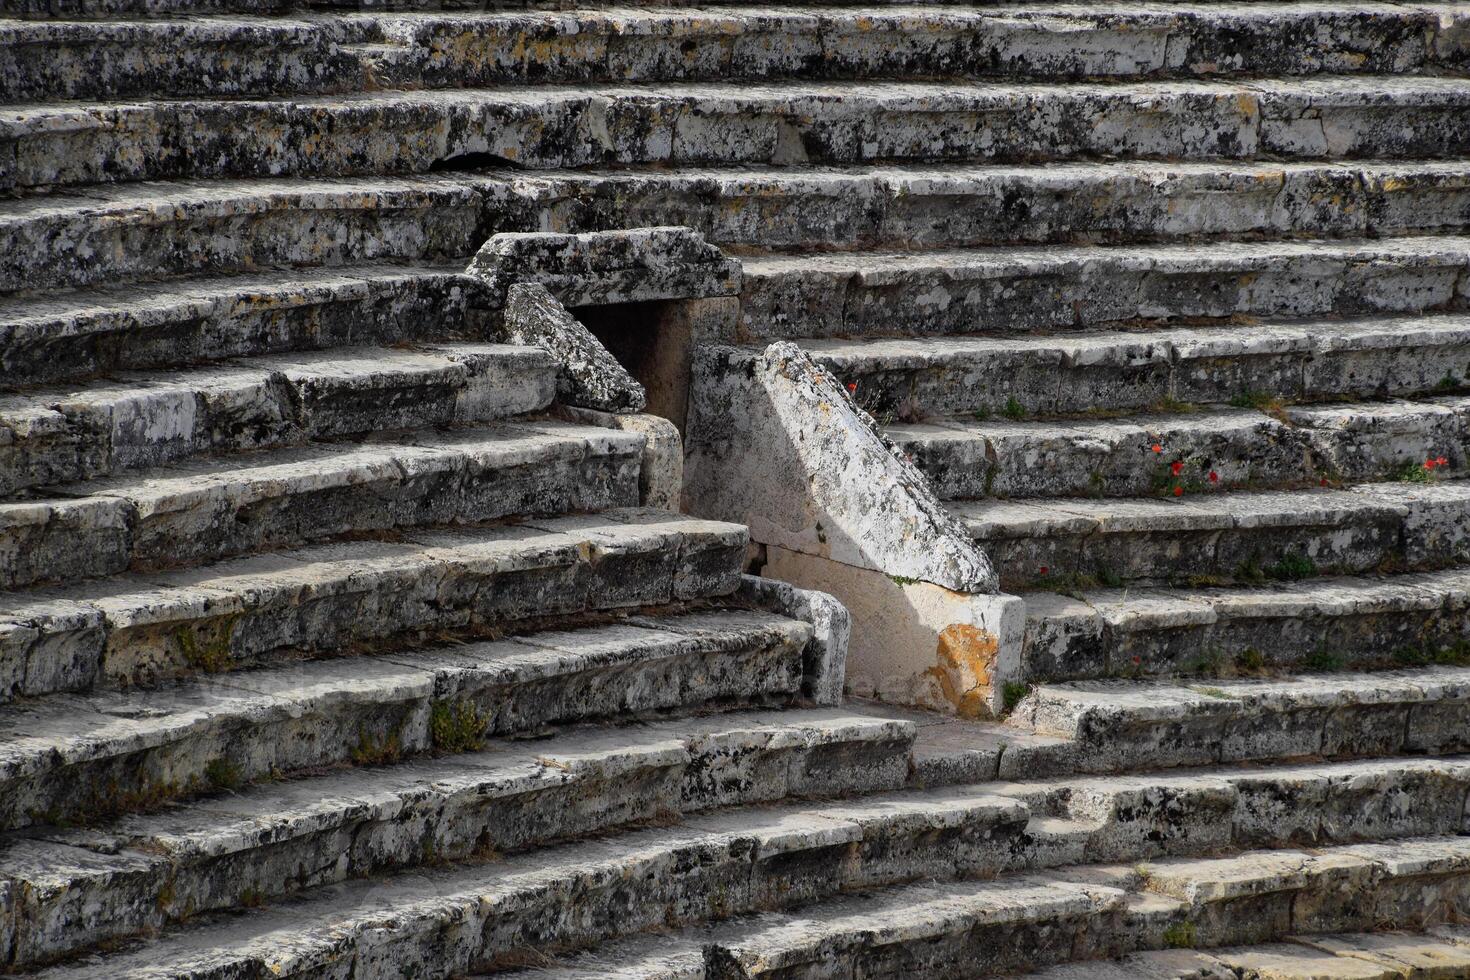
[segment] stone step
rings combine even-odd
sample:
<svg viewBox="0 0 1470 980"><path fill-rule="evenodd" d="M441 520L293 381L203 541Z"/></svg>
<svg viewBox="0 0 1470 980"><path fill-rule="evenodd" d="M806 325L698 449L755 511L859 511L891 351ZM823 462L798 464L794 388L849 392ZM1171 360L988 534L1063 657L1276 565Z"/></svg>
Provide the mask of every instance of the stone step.
<svg viewBox="0 0 1470 980"><path fill-rule="evenodd" d="M1425 460L1447 460L1432 471L1439 476L1463 476L1469 463L1464 448L1470 444L1470 399L1454 394L1420 400L1286 406L1277 411L1226 407L1092 419L1032 421L960 416L886 425L883 432L924 470L939 496L953 499L1079 497L1107 498L1169 494L1178 478L1189 492L1298 486L1345 480L1421 479ZM1177 478L1171 470L1175 461L1185 464Z"/></svg>
<svg viewBox="0 0 1470 980"><path fill-rule="evenodd" d="M490 156L532 168L616 164L835 164L907 160L1043 161L1085 157L1180 159L1397 159L1458 158L1470 153L1470 134L1459 123L1470 104L1470 81L1453 77L1323 76L1317 78L1053 85L934 82L832 83L663 83L366 93L271 100L17 104L0 111L0 148L15 161L0 190L184 177L317 176L424 172Z"/></svg>
<svg viewBox="0 0 1470 980"><path fill-rule="evenodd" d="M1171 860L1131 868L1092 866L978 882L913 885L832 900L799 912L762 914L743 921L667 936L640 937L555 963L495 975L554 980L613 976L713 980L736 977L903 976L942 978L1010 975L1056 964L1074 964L1039 975L1057 980L1158 978L1230 980L1358 980L1461 975L1423 971L1427 959L1389 941L1376 942L1392 970L1322 972L1320 962L1282 952L1276 941L1292 939L1291 949L1345 950L1342 933L1368 929L1427 929L1461 908L1467 844L1463 837L1422 837L1384 844L1364 844L1313 851L1263 851L1203 860ZM1134 972L1118 972L1102 959L1126 955ZM1458 960L1468 959L1456 935L1452 955ZM1223 960L1233 965L1223 975L1208 969ZM1292 972L1315 965L1319 972Z"/></svg>
<svg viewBox="0 0 1470 980"><path fill-rule="evenodd" d="M1462 232L1470 223L1470 163L1457 161L1284 163L1101 162L1022 165L893 166L522 172L488 170L416 177L189 181L103 186L6 202L0 208L0 291L117 283L169 274L248 272L271 266L327 266L378 260L447 262L457 270L493 232L511 230L591 231L633 226L690 225L718 244L754 248L930 248L1012 243L1149 241L1200 237L1327 236ZM70 308L40 303L12 314L30 320Z"/></svg>
<svg viewBox="0 0 1470 980"><path fill-rule="evenodd" d="M725 595L737 589L747 538L744 527L644 509L625 509L597 514L464 529L399 532L391 540L324 544L182 570L127 575L73 585L0 594L0 698L143 683L282 663L305 655L402 646L429 634L485 635L525 621L608 612Z"/></svg>
<svg viewBox="0 0 1470 980"><path fill-rule="evenodd" d="M903 253L873 252L762 256L743 258L742 336L753 343L800 338L1061 330L1109 325L1147 325L1165 321L1251 320L1262 317L1362 316L1470 308L1465 276L1470 264L1470 239L1443 235L1378 241L1221 243L1110 247L994 248Z"/></svg>
<svg viewBox="0 0 1470 980"><path fill-rule="evenodd" d="M627 721L663 712L748 706L789 699L800 692L802 651L813 632L807 624L762 611L720 610L633 617L599 626L546 630L509 638L342 659L337 658L187 680L164 689L61 695L0 706L0 726L7 734L0 774L5 791L0 828L97 823L122 813L153 810L173 801L261 782L268 797L275 778L346 763L379 764L428 752L465 753L490 739L545 736L551 726L602 719ZM385 776L375 769L342 784ZM294 782L281 791L289 793L313 784ZM332 796L311 796L322 807Z"/></svg>
<svg viewBox="0 0 1470 980"><path fill-rule="evenodd" d="M1028 595L1023 673L1036 681L1167 674L1199 675L1203 684L1222 673L1270 668L1315 670L1467 662L1470 658L1470 638L1464 609L1470 601L1470 573L1463 569L1383 576L1323 577L1250 588L1190 588L1092 589L1052 595L1041 593Z"/></svg>
<svg viewBox="0 0 1470 980"><path fill-rule="evenodd" d="M556 361L540 348L471 343L438 345L415 350L358 347L228 362L213 367L153 374L124 374L77 389L37 389L0 398L0 495L35 486L91 479L174 462L205 453L288 447L312 440L376 432L488 421L544 409L555 395Z"/></svg>
<svg viewBox="0 0 1470 980"><path fill-rule="evenodd" d="M1066 739L1071 745L1066 763L1083 770L1110 772L1137 767L1227 765L1244 762L1311 757L1341 758L1391 754L1462 752L1468 747L1466 719L1470 714L1470 668L1432 666L1381 672L1341 672L1270 678L1205 678L1169 681L1121 680L1050 683L1035 687L1020 703L1008 721L1012 726Z"/></svg>
<svg viewBox="0 0 1470 980"><path fill-rule="evenodd" d="M266 784L152 814L127 816L96 828L37 828L9 836L0 855L0 878L26 894L11 910L23 919L15 933L13 967L78 952L92 945L156 931L193 915L271 900L314 887L410 867L513 853L640 824L666 824L711 808L894 790L904 784L912 726L823 711L795 710L605 729L572 730L542 741Z"/></svg>
<svg viewBox="0 0 1470 980"><path fill-rule="evenodd" d="M1028 975L1037 980L1181 980L1373 980L1427 980L1470 975L1470 949L1461 937L1442 936L1431 933L1395 932L1343 933L1315 936L1292 936L1284 942L1201 950L1166 950L1133 954L1120 959L1071 963Z"/></svg>
<svg viewBox="0 0 1470 980"><path fill-rule="evenodd" d="M1267 402L1283 403L1454 392L1470 380L1470 315L1449 315L1296 321L1020 336L979 335L913 338L810 339L799 343L849 388L856 402L882 424L962 414L985 420L999 415L1016 421L1030 416L1101 415L1185 405Z"/></svg>
<svg viewBox="0 0 1470 980"><path fill-rule="evenodd" d="M112 977L155 976L307 976L326 965L363 974L443 976L514 964L516 946L531 943L543 958L639 931L694 924L707 919L824 901L792 921L812 922L832 906L883 898L831 898L838 893L891 886L921 879L985 878L1017 871L1081 862L1100 824L1031 816L1024 802L977 787L922 791L813 805L750 809L686 819L676 831L660 828L437 872L316 892L222 924L187 926L137 950L41 975L48 977ZM1066 882L1071 890L1107 894L1109 911L1139 916L1121 935L1154 935L1182 920L1196 920L1211 944L1265 938L1226 939L1222 926L1240 917L1247 895L1285 904L1324 897L1350 873L1368 901L1353 911L1393 912L1387 899L1398 890L1426 888L1438 900L1470 859L1470 843L1450 836L1325 848L1326 860L1295 851L1247 853L1226 859L1151 859L1146 867L1076 867L1052 874L935 885L955 897L1015 893L1020 881ZM578 915L566 915L557 903L566 895L578 895ZM1439 804L1434 809L1459 828L1464 813ZM1027 902L1038 923L1055 911ZM751 920L716 929L745 931ZM1284 777L1299 788L1302 773ZM1161 799L1152 808L1160 814L1169 808ZM1407 913L1403 925L1420 923Z"/></svg>
<svg viewBox="0 0 1470 980"><path fill-rule="evenodd" d="M439 340L475 339L483 334L467 301L470 280L462 275L463 265L428 267L387 264L356 264L341 266L173 280L157 284L104 287L7 302L0 319L0 388L84 381L99 374L184 366L228 358L369 344L391 345Z"/></svg>
<svg viewBox="0 0 1470 980"><path fill-rule="evenodd" d="M331 444L191 462L134 475L61 486L14 503L0 503L0 587L13 588L44 581L72 581L136 570L193 564L347 534L367 534L434 525L473 523L519 516L546 516L638 505L643 436L609 429L549 421L515 423L443 434L416 434L368 444Z"/></svg>
<svg viewBox="0 0 1470 980"><path fill-rule="evenodd" d="M1470 483L1459 481L1369 483L1343 489L1309 488L1275 491L1212 492L1195 488L1213 470L1170 476L1171 465L1159 461L1152 465L1165 489L1154 497L1104 500L956 501L950 507L999 571L1003 589L1073 589L1097 584L1172 583L1181 587L1228 583L1251 584L1388 570L1425 570L1470 564ZM1176 497L1166 489L1171 486L1188 492Z"/></svg>
<svg viewBox="0 0 1470 980"><path fill-rule="evenodd" d="M1019 5L991 9L920 7L890 12L838 7L754 9L738 6L696 11L615 6L567 11L501 10L408 16L366 12L355 16L278 18L270 21L225 17L118 23L19 23L0 27L0 100L272 95L351 91L373 85L396 89L590 81L706 81L723 79L992 77L1054 79L1351 73L1413 74L1463 70L1468 64L1463 12L1453 6L1409 8L1386 3L1359 3L1344 11L1310 3L1223 6L1208 4L1114 5L1105 12L1075 4Z"/></svg>

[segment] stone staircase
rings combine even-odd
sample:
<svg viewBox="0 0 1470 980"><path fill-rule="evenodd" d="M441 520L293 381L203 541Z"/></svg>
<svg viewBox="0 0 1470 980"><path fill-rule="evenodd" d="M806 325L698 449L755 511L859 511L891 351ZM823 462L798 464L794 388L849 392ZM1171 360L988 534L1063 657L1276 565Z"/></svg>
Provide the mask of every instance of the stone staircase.
<svg viewBox="0 0 1470 980"><path fill-rule="evenodd" d="M1470 7L1457 3L797 4L506 6L171 0L0 0L0 363L0 972L81 980L856 977L1464 977L1470 964L1470 491ZM839 703L848 614L825 596L758 576L762 541L740 525L671 510L669 422L583 411L558 396L559 359L507 338L470 257L499 232L578 233L692 226L744 268L721 343L735 361L793 339L848 389L1025 602L1020 672L1006 682L1004 718L963 717L870 700L860 683Z"/></svg>

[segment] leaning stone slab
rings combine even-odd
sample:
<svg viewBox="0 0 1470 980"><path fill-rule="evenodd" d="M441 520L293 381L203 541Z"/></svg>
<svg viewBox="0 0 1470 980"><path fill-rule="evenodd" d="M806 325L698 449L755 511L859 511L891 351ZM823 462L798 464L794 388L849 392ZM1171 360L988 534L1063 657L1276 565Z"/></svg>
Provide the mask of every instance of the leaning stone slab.
<svg viewBox="0 0 1470 980"><path fill-rule="evenodd" d="M483 283L491 306L507 302L510 288L515 282L535 281L568 307L731 295L740 292L740 262L729 258L692 229L677 227L654 227L619 231L566 234L537 232L496 234L485 243L468 266L467 274Z"/></svg>
<svg viewBox="0 0 1470 980"><path fill-rule="evenodd" d="M647 404L644 389L590 331L559 302L542 284L533 281L512 283L507 289L501 329L501 340L510 344L538 347L548 352L558 361L557 396L563 402L572 406L616 413L640 412Z"/></svg>

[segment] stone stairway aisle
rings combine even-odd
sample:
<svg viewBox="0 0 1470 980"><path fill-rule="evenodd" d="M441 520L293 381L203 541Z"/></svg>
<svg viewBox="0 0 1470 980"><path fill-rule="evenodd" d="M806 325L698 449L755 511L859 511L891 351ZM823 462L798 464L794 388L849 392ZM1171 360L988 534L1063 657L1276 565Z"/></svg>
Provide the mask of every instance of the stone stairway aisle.
<svg viewBox="0 0 1470 980"><path fill-rule="evenodd" d="M1470 914L1469 496L1463 489L1470 400L1470 7L1452 3L1211 3L662 7L632 3L573 10L357 9L232 0L0 0L0 297L0 971L63 978L434 980L476 975L675 977L972 977L1040 970L1319 976L1329 954L1368 976L1456 975L1470 944L1453 922ZM735 358L795 338L832 370L925 472L1028 605L1025 674L1005 721L972 721L857 700L822 705L842 632L820 600L743 578L745 529L640 505L645 437L572 419L554 403L557 365L540 350L497 343L465 263L495 232L691 225L745 263Z"/></svg>

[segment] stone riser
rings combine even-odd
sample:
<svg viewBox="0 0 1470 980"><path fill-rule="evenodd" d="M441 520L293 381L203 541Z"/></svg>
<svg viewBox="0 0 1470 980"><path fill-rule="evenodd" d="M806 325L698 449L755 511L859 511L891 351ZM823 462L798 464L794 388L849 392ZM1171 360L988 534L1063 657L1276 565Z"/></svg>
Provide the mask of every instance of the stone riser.
<svg viewBox="0 0 1470 980"><path fill-rule="evenodd" d="M146 959L159 977L225 978L257 971L283 977L321 976L327 965L359 975L451 975L514 962L513 951L531 941L542 955L596 944L620 935L830 898L843 891L889 886L920 878L987 877L1003 870L1080 860L1088 834L1077 829L1023 829L1024 810L990 796L946 804L942 829L931 825L920 810L852 805L767 817L764 825L743 815L689 821L690 835L678 845L650 848L635 834L597 849L570 848L541 855L534 866L513 859L494 868L461 870L398 896L404 885L379 884L365 909L362 889L343 890L330 901L264 913L207 953L190 953L186 944L211 942L208 932L103 964L42 974L50 980L133 976ZM792 921L779 914L713 931L716 949L769 976L802 975L803 952L828 965L867 947L879 923L912 923L936 891L949 895L944 921L973 936L978 924L954 906L979 911L986 954L945 958L942 976L953 976L955 962L993 969L1054 961L1027 940L1039 932L1060 959L1161 946L1169 929L1192 921L1204 944L1263 940L1295 928L1313 932L1380 924L1420 925L1444 905L1464 906L1463 847L1454 837L1413 841L1430 856L1416 867L1396 859L1396 844L1333 849L1316 858L1297 852L1272 852L1235 859L1149 864L1147 878L1126 868L1083 868L1067 873L902 889L873 897L879 907L848 946L826 907L795 930L779 927L763 938L762 925ZM578 895L577 915L568 917L558 896ZM886 950L895 955L924 948L923 937L903 929L918 946ZM855 898L834 901L836 908L859 911L865 902ZM1336 890L1353 885L1358 903L1343 903ZM1058 918L1057 891L1074 914ZM536 883L517 884L522 867ZM1098 946L1078 945L1079 931ZM311 920L330 914L332 925Z"/></svg>
<svg viewBox="0 0 1470 980"><path fill-rule="evenodd" d="M1393 576L1387 579L1319 578L1266 589L1198 589L1176 593L1139 593L1130 598L1125 590L1080 593L1081 597L1038 594L1029 597L1023 673L1038 680L1167 674L1203 675L1200 683L1209 684L1208 677L1244 666L1308 669L1416 664L1447 649L1463 649L1470 636L1465 612L1467 600L1465 576L1454 571Z"/></svg>
<svg viewBox="0 0 1470 980"><path fill-rule="evenodd" d="M1153 83L1142 89L1125 86L1005 87L906 83L870 89L809 83L731 88L712 84L527 91L466 90L370 95L348 101L204 102L21 109L0 120L0 150L14 154L15 166L0 190L184 177L315 176L424 172L457 157L487 153L532 168L619 164L830 164L909 160L1043 161L1085 157L1192 159L1448 158L1470 153L1470 134L1461 123L1470 101L1470 84L1450 79L1378 79L1368 83L1347 78L1313 83L1257 82L1248 87L1205 83Z"/></svg>
<svg viewBox="0 0 1470 980"><path fill-rule="evenodd" d="M1022 417L1146 410L1171 403L1218 404L1264 395L1287 403L1424 394L1459 389L1470 376L1470 318L1451 316L1139 332L1086 333L1033 338L976 338L900 341L810 342L812 356L852 389L856 402L881 422L907 417L971 415L986 419L1009 413Z"/></svg>
<svg viewBox="0 0 1470 980"><path fill-rule="evenodd" d="M314 652L334 651L454 630L481 632L520 620L622 609L730 594L737 586L747 538L744 528L651 511L635 510L471 530L402 534L398 542L319 545L287 553L240 559L198 569L105 579L79 586L4 595L0 618L1 692L9 697L160 680L278 662Z"/></svg>
<svg viewBox="0 0 1470 980"><path fill-rule="evenodd" d="M1464 447L1470 444L1470 399L1450 395L1423 401L1290 407L1278 417L1253 410L1216 409L1202 413L1163 414L1067 422L1009 422L998 420L941 419L929 424L887 426L884 433L914 459L943 498L958 499L1050 497L1145 497L1171 493L1173 461L1183 461L1182 481L1189 492L1316 485L1325 480L1371 481L1395 478L1428 459L1446 458L1440 476L1464 476L1467 460Z"/></svg>
<svg viewBox="0 0 1470 980"><path fill-rule="evenodd" d="M1121 248L959 251L911 255L840 255L745 259L741 319L742 337L752 343L791 338L1065 330L1108 324L1152 323L1166 319L1343 316L1464 309L1470 304L1470 241L1446 237L1385 242L1245 244Z"/></svg>
<svg viewBox="0 0 1470 980"><path fill-rule="evenodd" d="M638 505L642 436L576 426L535 425L468 431L458 436L418 438L413 445L320 450L262 457L146 473L135 480L101 481L62 488L63 497L0 505L0 587L15 588L43 581L71 581L151 568L179 567L346 534L363 534L426 526L483 522L517 516L548 516Z"/></svg>
<svg viewBox="0 0 1470 980"><path fill-rule="evenodd" d="M227 96L347 92L375 85L392 89L539 82L705 81L726 79L1003 77L1049 79L1277 75L1365 72L1388 74L1437 73L1466 66L1465 30L1453 15L1382 6L1344 12L1284 7L1261 13L1200 8L1093 11L938 9L885 16L849 10L703 12L683 16L582 12L556 16L532 13L292 22L279 26L235 21L91 27L32 25L10 29L0 61L0 99L11 102L35 99L212 95Z"/></svg>
<svg viewBox="0 0 1470 980"><path fill-rule="evenodd" d="M1359 485L1350 492L1315 489L1276 493L1189 493L1184 500L1156 490L1154 498L1118 504L1084 501L955 504L954 510L999 571L1003 589L1060 587L1089 579L1114 584L1147 581L1200 585L1210 582L1252 584L1314 576L1439 569L1470 562L1470 487L1437 481L1433 486L1398 483Z"/></svg>
<svg viewBox="0 0 1470 980"><path fill-rule="evenodd" d="M295 446L311 440L399 429L417 429L488 421L543 409L555 398L555 362L539 348L459 343L414 351L362 348L275 358L156 376L122 376L109 383L73 391L42 390L0 399L0 495L26 488L91 479L174 462L203 454Z"/></svg>
<svg viewBox="0 0 1470 980"><path fill-rule="evenodd" d="M405 867L479 859L642 824L663 824L706 809L841 794L899 790L907 775L907 748L914 732L903 724L818 719L804 727L799 711L787 722L779 718L662 724L614 742L607 733L571 733L532 752L496 750L319 778L308 784L260 787L237 795L221 811L219 802L127 819L93 830L47 830L11 840L0 863L0 876L24 890L10 910L19 923L11 967L77 953L92 945L174 926L189 916Z"/></svg>
<svg viewBox="0 0 1470 980"><path fill-rule="evenodd" d="M0 709L0 723L12 737L0 766L4 792L0 827L90 822L288 773L347 763L377 764L430 751L464 752L482 738L538 735L549 727L605 718L626 721L651 715L787 702L801 692L803 651L812 635L809 625L764 613L737 611L640 618L629 623L397 654L311 662L217 679L199 679L163 691L103 692L61 701L24 702Z"/></svg>

